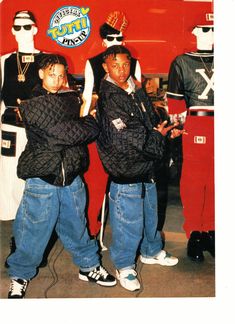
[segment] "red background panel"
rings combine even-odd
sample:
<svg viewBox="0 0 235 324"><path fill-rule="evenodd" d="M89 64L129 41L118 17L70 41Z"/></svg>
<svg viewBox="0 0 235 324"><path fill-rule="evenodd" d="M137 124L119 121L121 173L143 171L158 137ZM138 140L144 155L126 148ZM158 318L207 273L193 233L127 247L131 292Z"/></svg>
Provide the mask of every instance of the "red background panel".
<svg viewBox="0 0 235 324"><path fill-rule="evenodd" d="M205 14L213 12L213 2L203 1L165 0L96 0L55 0L51 1L45 0L3 0L0 5L1 15L0 27L1 33L1 55L16 49L16 44L15 39L11 33L12 20L15 12L19 10L29 10L33 12L37 20L39 31L35 38L35 42L36 48L49 52L55 52L64 55L67 59L69 63L71 73L83 74L86 59L103 51L101 39L99 35L99 27L104 23L106 18L110 11L117 10L125 12L130 25L125 32L126 40L126 45L131 51L134 56L139 59L143 74L151 74L168 73L169 67L171 62L175 56L189 50L194 50L196 43L195 37L191 35L191 30L194 25L201 21ZM49 28L50 20L55 11L63 6L67 6L90 7L89 17L91 22L91 33L87 40L80 46L73 48L68 48L60 46L47 35L47 29Z"/></svg>

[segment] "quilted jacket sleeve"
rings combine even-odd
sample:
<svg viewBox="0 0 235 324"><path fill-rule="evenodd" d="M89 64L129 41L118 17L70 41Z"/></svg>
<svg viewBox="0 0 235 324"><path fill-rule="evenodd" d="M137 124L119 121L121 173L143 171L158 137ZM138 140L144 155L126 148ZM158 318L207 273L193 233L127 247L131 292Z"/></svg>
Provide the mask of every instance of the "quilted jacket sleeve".
<svg viewBox="0 0 235 324"><path fill-rule="evenodd" d="M21 114L27 130L37 136L41 138L41 141L45 140L57 145L74 145L87 144L95 140L99 133L99 129L96 120L91 115L80 118L79 114L80 108L77 98L68 94L67 96L49 95L40 96L23 102L20 106Z"/></svg>
<svg viewBox="0 0 235 324"><path fill-rule="evenodd" d="M48 131L48 135L56 138L57 142L61 144L70 145L74 145L87 144L95 140L99 133L99 128L95 118L90 115L84 117L80 117L76 120L67 120L59 122L58 124L52 127Z"/></svg>

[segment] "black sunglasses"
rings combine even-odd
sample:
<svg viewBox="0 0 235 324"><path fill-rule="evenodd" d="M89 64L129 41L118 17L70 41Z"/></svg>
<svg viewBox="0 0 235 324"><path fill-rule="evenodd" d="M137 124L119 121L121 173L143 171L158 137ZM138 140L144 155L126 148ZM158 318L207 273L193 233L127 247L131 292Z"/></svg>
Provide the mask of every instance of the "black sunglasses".
<svg viewBox="0 0 235 324"><path fill-rule="evenodd" d="M113 36L106 36L107 41L111 41L110 42L114 40L115 38L117 41L121 41L119 42L123 41L124 37L122 36L115 36L117 37Z"/></svg>
<svg viewBox="0 0 235 324"><path fill-rule="evenodd" d="M16 31L19 31L23 28L25 28L23 29L28 31L31 30L31 29L33 25L29 24L27 25L22 25L24 26L18 25L13 25L13 29Z"/></svg>
<svg viewBox="0 0 235 324"><path fill-rule="evenodd" d="M211 31L214 32L214 27L202 27L202 31L205 33L209 31L209 30L213 30Z"/></svg>

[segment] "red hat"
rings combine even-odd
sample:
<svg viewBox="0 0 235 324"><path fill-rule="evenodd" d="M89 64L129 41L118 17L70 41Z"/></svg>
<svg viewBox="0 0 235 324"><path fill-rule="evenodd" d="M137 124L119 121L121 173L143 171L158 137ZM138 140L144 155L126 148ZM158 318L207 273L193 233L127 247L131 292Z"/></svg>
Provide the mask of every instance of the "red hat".
<svg viewBox="0 0 235 324"><path fill-rule="evenodd" d="M193 29L197 27L213 27L214 25L214 14L212 13L209 13L205 14L202 18L197 20L197 22L193 27Z"/></svg>
<svg viewBox="0 0 235 324"><path fill-rule="evenodd" d="M113 28L120 31L121 32L123 32L126 28L128 24L128 22L123 12L117 11L112 11L108 16L106 20L106 23Z"/></svg>

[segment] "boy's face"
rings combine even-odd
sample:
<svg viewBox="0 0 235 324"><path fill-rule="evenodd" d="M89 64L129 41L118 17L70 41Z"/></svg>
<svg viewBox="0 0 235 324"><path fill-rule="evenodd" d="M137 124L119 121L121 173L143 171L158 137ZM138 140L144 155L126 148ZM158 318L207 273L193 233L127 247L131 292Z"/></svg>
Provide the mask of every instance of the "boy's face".
<svg viewBox="0 0 235 324"><path fill-rule="evenodd" d="M127 55L128 54L117 54L116 56L112 55L108 56L103 64L103 66L105 70L109 75L120 87L124 86L130 74L130 60Z"/></svg>
<svg viewBox="0 0 235 324"><path fill-rule="evenodd" d="M66 80L66 73L64 65L60 64L56 64L48 67L44 69L40 69L39 72L39 76L42 80L42 84L43 88L52 93L55 93L64 86L65 86Z"/></svg>

